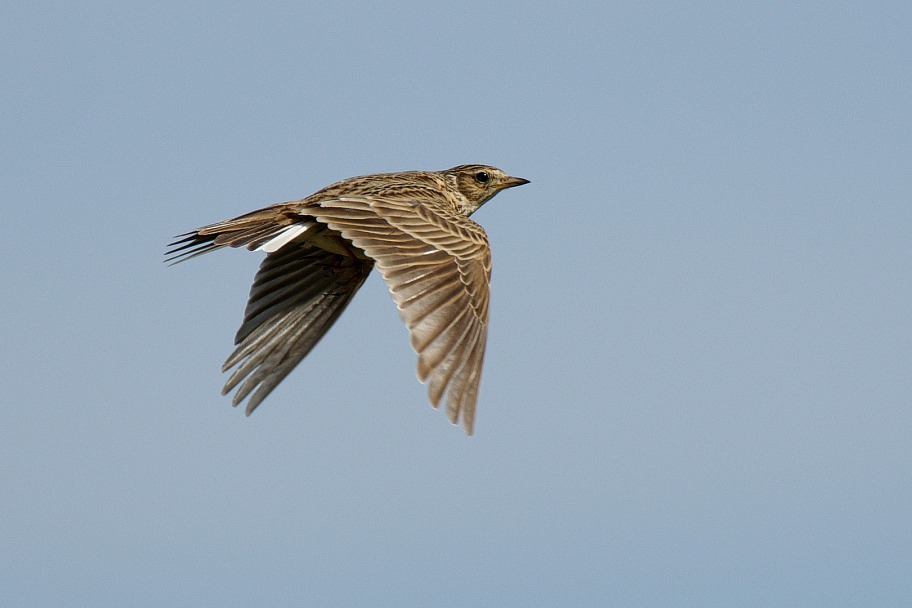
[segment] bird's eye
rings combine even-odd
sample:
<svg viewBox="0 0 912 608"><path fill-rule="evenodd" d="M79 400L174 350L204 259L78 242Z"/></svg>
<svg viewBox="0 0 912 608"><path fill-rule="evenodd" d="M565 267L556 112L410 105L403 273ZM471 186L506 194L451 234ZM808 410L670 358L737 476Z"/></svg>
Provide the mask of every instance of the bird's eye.
<svg viewBox="0 0 912 608"><path fill-rule="evenodd" d="M482 171L477 173L476 172L475 177L476 181L483 184L488 182L489 180L489 174L486 172Z"/></svg>

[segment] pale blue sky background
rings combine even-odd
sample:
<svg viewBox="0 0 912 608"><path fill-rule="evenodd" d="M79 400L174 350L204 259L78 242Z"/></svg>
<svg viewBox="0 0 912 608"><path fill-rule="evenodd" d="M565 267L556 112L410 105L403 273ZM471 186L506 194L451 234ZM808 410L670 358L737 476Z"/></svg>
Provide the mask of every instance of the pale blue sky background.
<svg viewBox="0 0 912 608"><path fill-rule="evenodd" d="M0 395L0 604L5 606L322 605L473 606L910 606L912 593L912 10L908 2L643 3L400 3L381 8L356 4L31 3L5 6L0 19L0 185L4 201L0 339L5 351ZM445 168L470 161L494 164L533 183L502 194L474 217L487 228L495 255L492 320L475 437L468 438L427 405L404 329L380 278L375 275L326 339L249 420L220 396L220 364L228 353L260 255L227 250L169 269L161 261L170 236L265 205L300 197L340 178L371 172Z"/></svg>

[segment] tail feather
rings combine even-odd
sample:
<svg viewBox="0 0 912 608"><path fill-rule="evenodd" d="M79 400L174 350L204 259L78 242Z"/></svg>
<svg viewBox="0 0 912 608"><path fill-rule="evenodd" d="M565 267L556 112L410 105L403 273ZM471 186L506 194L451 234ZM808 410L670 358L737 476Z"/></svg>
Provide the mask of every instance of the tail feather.
<svg viewBox="0 0 912 608"><path fill-rule="evenodd" d="M288 208L274 206L256 211L228 220L205 226L196 230L176 236L174 241L168 245L165 261L173 265L226 246L235 247L246 247L251 250L256 249L282 233L290 225L301 222L304 218Z"/></svg>

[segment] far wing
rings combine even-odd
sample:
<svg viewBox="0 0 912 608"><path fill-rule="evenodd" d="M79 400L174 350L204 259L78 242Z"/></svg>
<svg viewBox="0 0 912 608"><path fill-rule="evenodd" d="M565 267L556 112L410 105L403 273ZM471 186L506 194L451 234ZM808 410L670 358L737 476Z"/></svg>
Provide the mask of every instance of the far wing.
<svg viewBox="0 0 912 608"><path fill-rule="evenodd" d="M232 402L236 406L255 389L246 407L246 414L250 414L311 350L342 313L370 272L372 265L370 261L334 254L306 242L287 243L277 251L266 256L256 275L245 313L244 321L235 338L236 348L223 365L223 372L238 365L222 390L224 395L240 384Z"/></svg>

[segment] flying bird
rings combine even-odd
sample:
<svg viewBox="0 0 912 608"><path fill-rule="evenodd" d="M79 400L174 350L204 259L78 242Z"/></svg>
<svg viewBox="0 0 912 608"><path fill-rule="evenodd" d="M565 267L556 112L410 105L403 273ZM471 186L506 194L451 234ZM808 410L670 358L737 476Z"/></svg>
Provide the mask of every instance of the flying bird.
<svg viewBox="0 0 912 608"><path fill-rule="evenodd" d="M463 165L442 171L414 171L368 175L346 179L322 189L304 199L277 204L183 234L170 244L166 261L176 263L228 246L267 253L254 279L242 324L235 337L236 348L224 363L223 372L235 368L221 392L225 394L238 387L231 404L236 406L249 396L245 410L248 416L311 350L335 322L375 266L381 272L408 329L411 345L418 354L417 377L428 383L429 401L436 409L444 397L449 420L456 425L461 420L467 434L472 434L487 334L491 256L486 231L469 217L501 190L529 183L526 179L509 176L498 168L484 165Z"/></svg>

